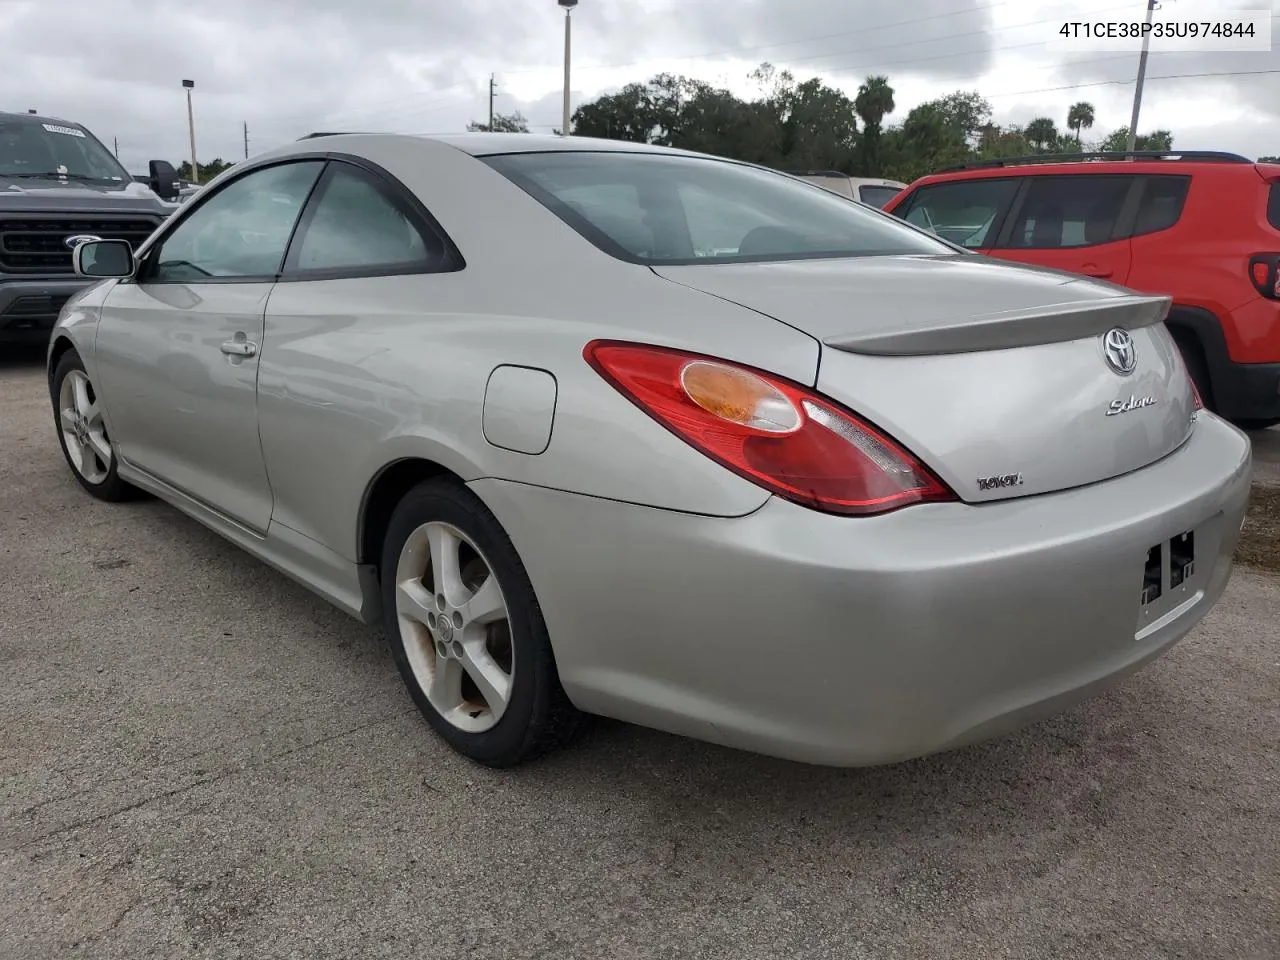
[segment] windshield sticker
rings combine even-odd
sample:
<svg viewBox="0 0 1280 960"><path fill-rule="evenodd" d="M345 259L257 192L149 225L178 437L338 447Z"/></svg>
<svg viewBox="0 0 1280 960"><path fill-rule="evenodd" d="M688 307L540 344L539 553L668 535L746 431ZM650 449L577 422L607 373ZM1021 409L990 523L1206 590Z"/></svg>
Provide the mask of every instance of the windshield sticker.
<svg viewBox="0 0 1280 960"><path fill-rule="evenodd" d="M75 128L53 124L45 123L41 125L46 131L83 138L85 137L85 133Z"/></svg>

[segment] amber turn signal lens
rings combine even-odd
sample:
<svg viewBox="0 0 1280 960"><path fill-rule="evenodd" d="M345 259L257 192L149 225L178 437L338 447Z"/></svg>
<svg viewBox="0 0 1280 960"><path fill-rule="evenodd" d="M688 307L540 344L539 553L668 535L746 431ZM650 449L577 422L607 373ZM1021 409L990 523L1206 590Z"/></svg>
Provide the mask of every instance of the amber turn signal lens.
<svg viewBox="0 0 1280 960"><path fill-rule="evenodd" d="M680 384L690 399L707 412L732 423L774 434L792 433L802 425L801 413L782 392L762 378L748 371L722 364L700 360L687 363L680 373Z"/></svg>

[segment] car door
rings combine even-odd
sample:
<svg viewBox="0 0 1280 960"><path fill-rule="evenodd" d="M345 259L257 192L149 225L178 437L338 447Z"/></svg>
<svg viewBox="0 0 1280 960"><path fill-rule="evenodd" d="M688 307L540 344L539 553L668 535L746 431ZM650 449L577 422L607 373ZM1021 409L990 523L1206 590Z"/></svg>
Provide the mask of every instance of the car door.
<svg viewBox="0 0 1280 960"><path fill-rule="evenodd" d="M369 461L389 424L407 418L429 423L447 409L451 417L466 409L466 386L476 383L473 369L440 357L457 356L470 326L457 317L469 299L461 278L462 254L422 204L388 173L335 157L322 177L297 227L279 283L272 290L266 313L266 338L270 348L263 355L259 378L259 428L275 498L272 525L303 536L352 561L355 503L369 480ZM421 376L420 393L406 393L403 384L385 381L377 371L391 353Z"/></svg>
<svg viewBox="0 0 1280 960"><path fill-rule="evenodd" d="M96 347L100 383L122 459L238 523L262 534L269 523L273 499L259 440L256 403L258 365L263 348L264 306L278 275L296 222L325 164L322 160L303 160L252 169L201 198L143 254L134 279L119 284L108 294L99 322Z"/></svg>
<svg viewBox="0 0 1280 960"><path fill-rule="evenodd" d="M1002 229L985 252L1009 260L1055 268L1124 285L1130 272L1132 256L1127 223L1131 225L1140 187L1138 176L1122 174L1039 175L1025 177L1023 187Z"/></svg>

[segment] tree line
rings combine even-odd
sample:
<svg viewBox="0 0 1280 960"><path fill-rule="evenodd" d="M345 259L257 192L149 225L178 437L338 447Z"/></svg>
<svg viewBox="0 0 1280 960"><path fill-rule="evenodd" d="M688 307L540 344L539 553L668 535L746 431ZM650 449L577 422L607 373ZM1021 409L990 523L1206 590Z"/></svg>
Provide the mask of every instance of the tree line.
<svg viewBox="0 0 1280 960"><path fill-rule="evenodd" d="M1128 135L1127 125L1097 139L1089 139L1097 118L1093 104L1076 102L1059 122L1051 117L1038 117L1023 125L995 125L991 104L976 91L958 91L913 107L898 124L886 124L886 118L896 110L895 93L886 75L868 76L853 98L815 77L801 82L789 71L764 62L749 75L759 92L748 100L701 80L664 73L580 105L571 115L572 134L647 143L705 152L785 170L833 170L856 176L883 177L908 182L945 166L986 159L1037 154L1126 150ZM1136 149L1170 150L1174 140L1169 130L1155 130L1136 137ZM494 115L494 132L528 132L527 120L517 113ZM490 130L489 124L471 123L468 130Z"/></svg>

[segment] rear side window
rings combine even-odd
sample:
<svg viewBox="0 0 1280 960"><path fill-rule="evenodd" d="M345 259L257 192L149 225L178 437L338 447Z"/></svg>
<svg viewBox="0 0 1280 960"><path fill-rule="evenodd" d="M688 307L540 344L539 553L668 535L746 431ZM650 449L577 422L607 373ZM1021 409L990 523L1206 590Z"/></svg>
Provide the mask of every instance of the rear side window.
<svg viewBox="0 0 1280 960"><path fill-rule="evenodd" d="M859 198L863 203L877 207L882 208L900 192L900 188L874 185L862 185L859 189Z"/></svg>
<svg viewBox="0 0 1280 960"><path fill-rule="evenodd" d="M955 250L910 229L895 218L783 174L724 160L636 151L610 150L531 152L483 157L483 161L517 185L598 248L620 259L639 264L685 265L724 262L764 262L821 258L902 255L955 255Z"/></svg>
<svg viewBox="0 0 1280 960"><path fill-rule="evenodd" d="M1068 176L1037 176L1029 178L1028 189L1004 245L1010 248L1046 249L1079 247L1104 243L1114 239L1116 222L1135 177L1127 175L1072 175Z"/></svg>
<svg viewBox="0 0 1280 960"><path fill-rule="evenodd" d="M908 222L952 242L972 249L986 246L990 235L1017 188L1019 180L1001 178L963 180L927 185L916 191L895 214Z"/></svg>
<svg viewBox="0 0 1280 960"><path fill-rule="evenodd" d="M1270 225L1280 231L1280 182L1274 182L1270 188L1268 210L1267 214Z"/></svg>
<svg viewBox="0 0 1280 960"><path fill-rule="evenodd" d="M1150 176L1144 178L1143 194L1138 209L1132 235L1136 236L1168 229L1176 224L1182 212L1191 178L1183 176Z"/></svg>
<svg viewBox="0 0 1280 960"><path fill-rule="evenodd" d="M333 167L303 228L301 242L293 268L301 271L382 269L429 270L446 259L446 248L437 236L423 233L372 178L357 168L339 163Z"/></svg>

